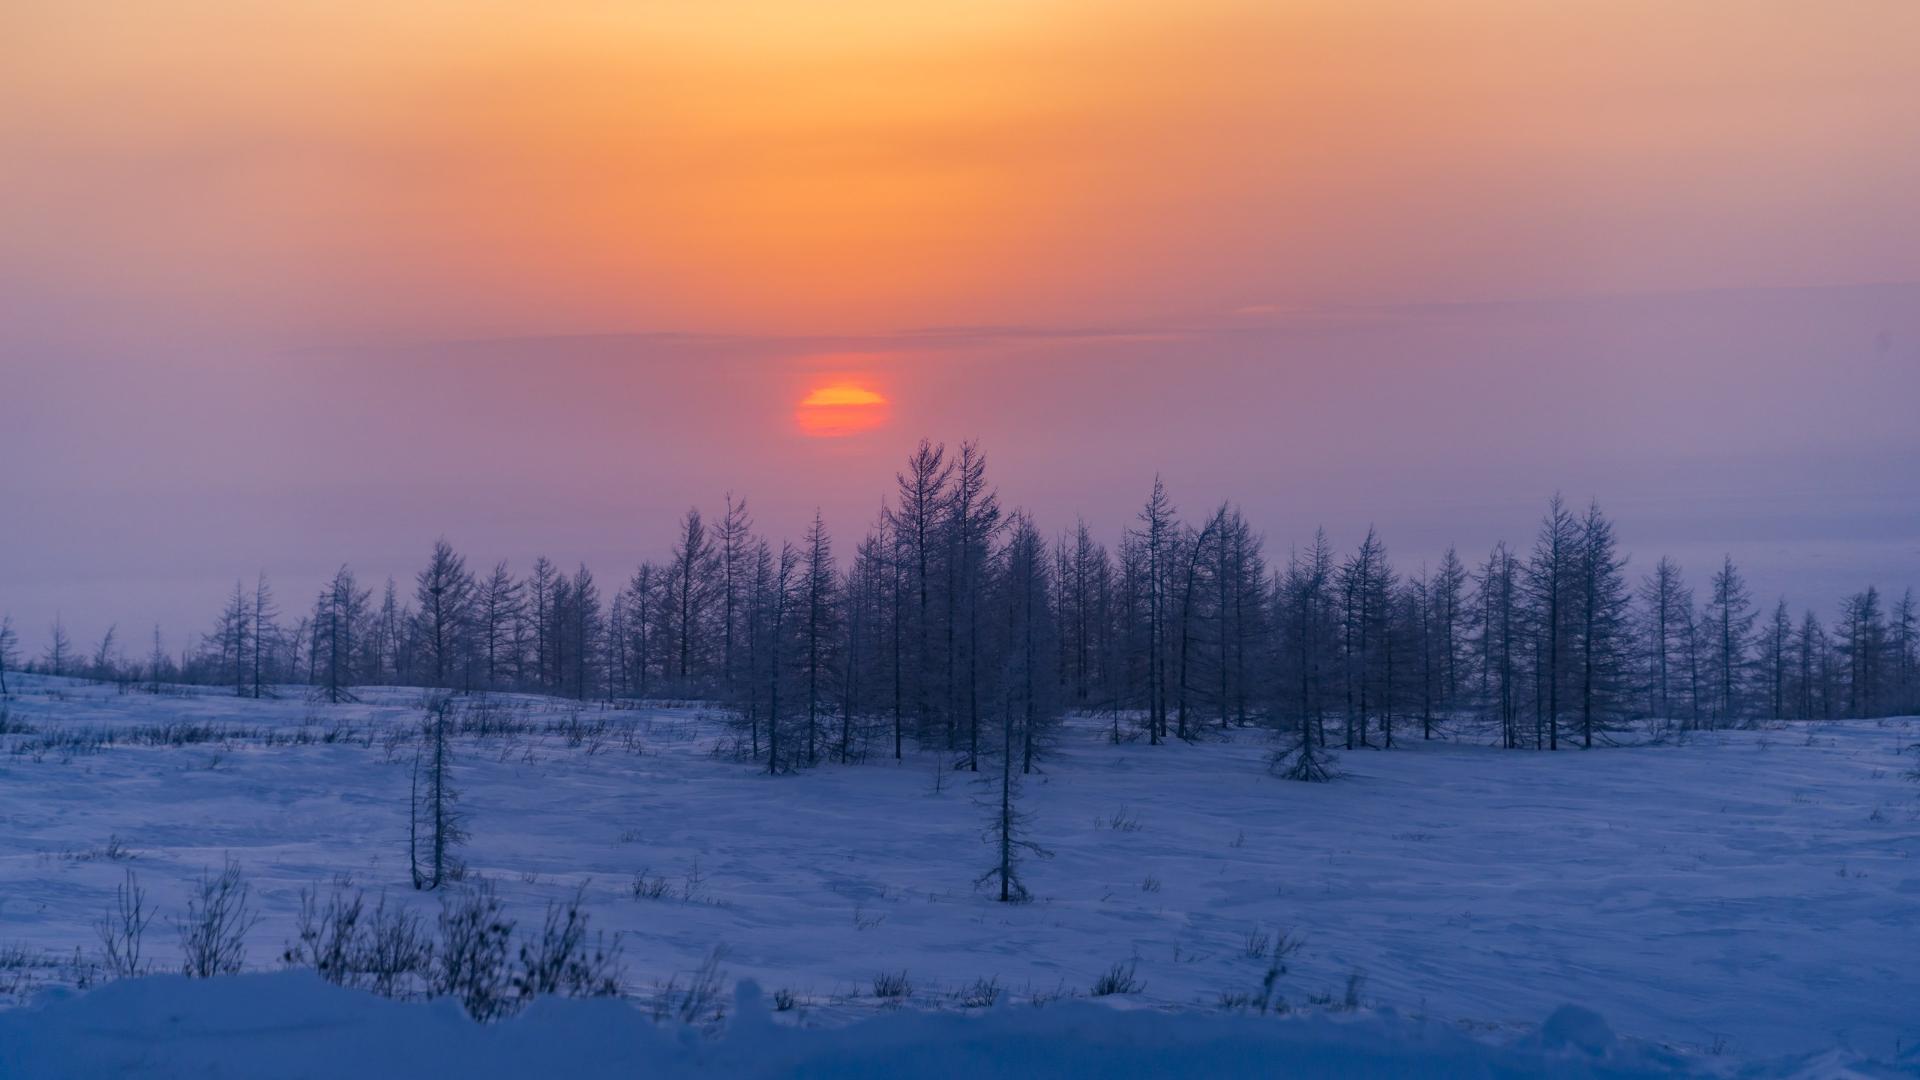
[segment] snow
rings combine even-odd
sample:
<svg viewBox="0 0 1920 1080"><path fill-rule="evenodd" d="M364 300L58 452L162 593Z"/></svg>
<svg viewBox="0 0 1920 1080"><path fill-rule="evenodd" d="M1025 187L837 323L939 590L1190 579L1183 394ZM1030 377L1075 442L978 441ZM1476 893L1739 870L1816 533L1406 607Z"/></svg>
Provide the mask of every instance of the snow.
<svg viewBox="0 0 1920 1080"><path fill-rule="evenodd" d="M421 1076L494 1077L963 1077L975 1080L1064 1076L1139 1077L1185 1075L1221 1078L1290 1076L1633 1077L1715 1074L1702 1063L1613 1039L1597 1016L1564 1008L1538 1036L1495 1047L1447 1027L1395 1016L1260 1018L1190 1013L1155 1017L1078 1003L1035 1009L1004 1005L978 1017L908 1011L883 1015L835 1029L776 1026L754 983L741 984L733 1023L716 1039L649 1022L629 1004L614 1000L548 1000L493 1028L476 1025L450 1003L402 1004L331 986L306 971L196 981L170 975L118 982L74 999L62 996L0 1017L0 1074L16 1080L223 1076L416 1080ZM1810 1075L1805 1063L1785 1062L1777 1073ZM1571 1041L1553 1035L1556 1025L1574 1030ZM1868 1076L1861 1062L1834 1062Z"/></svg>
<svg viewBox="0 0 1920 1080"><path fill-rule="evenodd" d="M528 697L505 700L541 722L607 723L601 735L531 734L460 739L457 769L474 838L464 854L524 925L584 884L596 928L621 934L629 990L642 1001L723 945L727 976L794 993L801 1007L780 1017L795 1054L835 1052L806 1031L854 1026L881 1044L996 1046L1003 1037L1095 1055L1152 1010L1151 1026L1217 1047L1224 1075L1234 1054L1340 1045L1353 1024L1396 1025L1459 1050L1584 1060L1597 1048L1667 1046L1692 1068L1723 1062L1893 1062L1920 1042L1920 833L1905 746L1920 740L1920 721L1847 722L1698 736L1683 744L1541 754L1403 737L1396 751L1343 753L1339 783L1302 786L1265 774L1266 737L1248 730L1190 745L1108 744L1098 724L1073 725L1026 794L1036 840L1055 855L1025 867L1035 903L1000 906L971 886L989 861L977 791L929 754L770 778L720 753L726 734L697 707L611 710ZM240 700L210 692L151 695L26 676L9 718L37 732L1 736L0 832L0 969L0 987L16 1004L75 975L67 958L96 952L94 926L130 867L162 914L146 938L163 971L178 961L171 916L184 911L188 880L230 853L242 863L262 920L250 938L250 967L271 972L292 929L300 889L341 879L431 914L437 902L406 885L407 752L385 736L417 718L418 691L366 690L364 704ZM6 1054L46 1053L62 1023L130 1032L179 1003L183 1023L247 1024L220 1011L223 993L283 1010L257 1019L296 1042L362 1025L421 1039L466 1022L450 1005L385 1002L284 976L200 985L165 979L123 983L0 1017ZM570 1053L698 1055L616 1002L557 1002L457 1043L500 1063L570 1024ZM1136 996L1006 1010L992 1040L956 993L976 978L997 977L1007 1002L1084 996L1100 972L1131 959L1146 987ZM96 752L26 751L53 732L203 722L247 731L186 747L122 741ZM1248 935L1287 931L1305 940L1274 988L1296 1011L1290 1019L1221 1014L1221 995L1257 990L1267 962L1247 956ZM908 1010L882 1016L872 977L905 969L915 987ZM1354 976L1362 1002L1403 1017L1329 1015ZM668 897L635 900L628 885L640 870L668 878ZM183 1055L247 1039L183 1037ZM1112 1076L1136 1058L1114 1049Z"/></svg>

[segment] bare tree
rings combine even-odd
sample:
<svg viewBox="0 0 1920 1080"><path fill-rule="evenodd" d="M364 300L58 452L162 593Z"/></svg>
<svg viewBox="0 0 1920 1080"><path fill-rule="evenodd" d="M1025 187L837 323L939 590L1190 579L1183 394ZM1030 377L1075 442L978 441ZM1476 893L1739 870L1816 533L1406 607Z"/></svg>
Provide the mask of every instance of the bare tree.
<svg viewBox="0 0 1920 1080"><path fill-rule="evenodd" d="M1557 750L1563 699L1572 665L1571 640L1576 626L1578 565L1581 549L1578 523L1557 493L1550 499L1548 512L1542 519L1526 569L1525 581L1535 639L1536 673L1536 714L1535 747Z"/></svg>
<svg viewBox="0 0 1920 1080"><path fill-rule="evenodd" d="M252 624L251 617L252 605L241 582L237 579L213 631L206 640L206 647L215 657L228 685L232 687L235 696L246 696Z"/></svg>
<svg viewBox="0 0 1920 1080"><path fill-rule="evenodd" d="M48 645L45 652L44 662L47 672L57 677L66 675L72 655L73 644L60 616L57 613L49 631Z"/></svg>
<svg viewBox="0 0 1920 1080"><path fill-rule="evenodd" d="M102 947L101 952L102 967L114 978L133 978L145 974L149 966L142 954L144 932L156 914L147 907L145 893L132 869L126 869L122 883L116 889L115 906L95 926Z"/></svg>
<svg viewBox="0 0 1920 1080"><path fill-rule="evenodd" d="M1890 619L1890 647L1894 653L1893 699L1896 710L1903 713L1920 710L1920 613L1913 588L1903 590L1901 598L1894 606Z"/></svg>
<svg viewBox="0 0 1920 1080"><path fill-rule="evenodd" d="M488 689L498 689L502 684L503 669L517 670L517 650L514 640L515 630L524 612L524 584L514 579L506 561L497 562L479 590L478 617L485 674L485 684Z"/></svg>
<svg viewBox="0 0 1920 1080"><path fill-rule="evenodd" d="M354 684L357 667L356 647L366 614L370 593L359 588L351 570L344 564L318 596L311 622L312 667L316 672L320 695L329 702L336 703L356 700L351 688Z"/></svg>
<svg viewBox="0 0 1920 1080"><path fill-rule="evenodd" d="M1651 574L1643 578L1640 593L1645 622L1643 636L1651 711L1664 722L1673 718L1672 694L1675 662L1676 642L1681 639L1693 604L1692 594L1684 584L1680 568L1671 558L1661 557Z"/></svg>
<svg viewBox="0 0 1920 1080"><path fill-rule="evenodd" d="M1728 554L1713 579L1708 607L1708 622L1712 640L1712 674L1715 692L1713 717L1717 722L1724 723L1734 720L1741 709L1748 663L1747 649L1755 617L1744 581Z"/></svg>
<svg viewBox="0 0 1920 1080"><path fill-rule="evenodd" d="M1370 746L1368 731L1370 717L1383 700L1389 666L1388 634L1390 625L1389 601L1395 590L1385 546L1374 529L1370 526L1358 550L1341 564L1336 579L1343 614L1341 621L1342 668L1347 703L1345 745L1347 750Z"/></svg>
<svg viewBox="0 0 1920 1080"><path fill-rule="evenodd" d="M103 635L94 652L90 666L91 677L104 681L112 679L117 667L117 625L110 625Z"/></svg>
<svg viewBox="0 0 1920 1080"><path fill-rule="evenodd" d="M831 540L820 514L817 510L805 538L804 566L801 571L806 611L803 629L807 689L806 760L809 765L818 763L819 727L825 689L832 683L832 669L836 660L834 643L838 638L836 591L837 582Z"/></svg>
<svg viewBox="0 0 1920 1080"><path fill-rule="evenodd" d="M1843 601L1841 619L1836 625L1836 650L1846 666L1847 713L1853 716L1873 716L1882 714L1888 638L1879 591L1872 586Z"/></svg>
<svg viewBox="0 0 1920 1080"><path fill-rule="evenodd" d="M1045 542L1026 514L1015 514L1008 544L997 560L997 606L1002 614L995 622L1001 629L992 643L998 659L996 695L1001 713L998 779L994 784L988 837L995 850L995 862L975 883L995 882L1000 902L1028 900L1029 892L1020 876L1019 867L1025 856L1049 857L1049 853L1027 836L1030 817L1019 805L1021 777L1032 771L1040 729L1054 715L1053 681L1044 676L1053 629Z"/></svg>
<svg viewBox="0 0 1920 1080"><path fill-rule="evenodd" d="M1134 533L1144 559L1142 584L1144 588L1146 645L1145 653L1147 716L1150 744L1158 745L1167 735L1166 669L1165 646L1166 585L1175 524L1174 510L1160 477L1156 475L1150 496L1137 517L1141 527Z"/></svg>
<svg viewBox="0 0 1920 1080"><path fill-rule="evenodd" d="M460 794L451 777L453 704L447 695L437 695L427 702L427 715L420 728L424 752L416 752L413 788L410 798L410 861L415 889L434 890L461 876L462 868L455 851L468 839L464 816L458 809ZM426 849L424 854L419 850L423 841Z"/></svg>
<svg viewBox="0 0 1920 1080"><path fill-rule="evenodd" d="M250 628L252 651L251 678L251 694L256 700L266 695L265 687L269 654L276 646L279 635L275 622L279 615L267 577L263 571L258 575L252 598Z"/></svg>
<svg viewBox="0 0 1920 1080"><path fill-rule="evenodd" d="M1814 612L1808 611L1803 614L1797 631L1794 659L1797 675L1794 685L1795 717L1804 721L1816 717L1816 702L1820 697L1820 676L1824 668L1828 649L1824 629Z"/></svg>
<svg viewBox="0 0 1920 1080"><path fill-rule="evenodd" d="M1786 602L1783 597L1777 603L1765 635L1763 647L1770 717L1776 721L1786 718L1789 681L1791 645L1794 639L1794 625Z"/></svg>
<svg viewBox="0 0 1920 1080"><path fill-rule="evenodd" d="M0 697L5 697L10 693L6 679L6 671L17 664L18 656L18 639L10 614L0 614Z"/></svg>
<svg viewBox="0 0 1920 1080"><path fill-rule="evenodd" d="M782 686L786 679L792 626L788 617L793 604L800 559L798 551L791 544L783 544L767 592L763 598L765 631L764 660L768 690L767 723L768 747L768 772L776 775L791 768L791 763L781 747L781 736L784 725L780 704Z"/></svg>
<svg viewBox="0 0 1920 1080"><path fill-rule="evenodd" d="M1273 764L1275 771L1291 779L1323 783L1333 776L1320 729L1325 705L1324 675L1335 633L1332 616L1333 555L1324 530L1318 530L1310 549L1292 553L1277 592L1278 621L1283 631L1280 658L1284 689L1282 694L1293 714L1294 728L1291 744L1276 754Z"/></svg>
<svg viewBox="0 0 1920 1080"><path fill-rule="evenodd" d="M737 670L737 651L736 634L743 605L742 596L747 584L749 550L751 546L751 519L744 499L737 501L729 492L725 499L725 508L717 533L718 541L716 555L720 564L721 635L722 639L721 677L723 687L730 696L736 690Z"/></svg>
<svg viewBox="0 0 1920 1080"><path fill-rule="evenodd" d="M932 638L932 579L939 526L953 470L945 455L945 445L922 440L908 462L906 470L896 475L897 506L888 513L904 566L909 569L913 602L909 608L917 641L909 681L917 718L923 726L935 723L932 686L935 669Z"/></svg>
<svg viewBox="0 0 1920 1080"><path fill-rule="evenodd" d="M682 519L669 570L668 585L673 621L672 627L677 678L685 686L697 670L705 612L712 584L711 569L713 547L698 508L690 508Z"/></svg>
<svg viewBox="0 0 1920 1080"><path fill-rule="evenodd" d="M244 882L239 863L229 856L218 874L206 869L195 883L188 902L188 914L178 924L183 960L182 973L195 979L240 973L244 966L246 951L246 936L259 920L248 908L249 886Z"/></svg>
<svg viewBox="0 0 1920 1080"><path fill-rule="evenodd" d="M1520 748L1518 669L1518 645L1522 622L1519 599L1520 569L1517 557L1504 542L1497 543L1475 576L1475 619L1478 631L1482 706L1497 720L1505 749Z"/></svg>
<svg viewBox="0 0 1920 1080"><path fill-rule="evenodd" d="M147 663L148 671L148 688L150 692L157 695L161 692L163 678L166 674L170 665L170 659L164 647L163 637L160 627L156 624L152 631L151 647Z"/></svg>
<svg viewBox="0 0 1920 1080"><path fill-rule="evenodd" d="M432 671L432 687L448 687L452 667L456 660L472 613L475 585L464 560L443 537L435 543L428 565L416 575L416 599L420 634Z"/></svg>
<svg viewBox="0 0 1920 1080"><path fill-rule="evenodd" d="M949 571L946 634L946 682L951 696L948 706L949 717L965 716L967 739L966 768L978 771L981 711L980 690L980 595L982 591L982 571L1002 522L998 496L986 482L986 457L975 441L964 442L954 467L946 505L946 528ZM965 655L965 673L958 671L958 658Z"/></svg>
<svg viewBox="0 0 1920 1080"><path fill-rule="evenodd" d="M1574 638L1579 684L1582 748L1592 749L1595 732L1606 728L1617 716L1627 688L1626 682L1631 653L1629 613L1630 596L1624 573L1626 559L1618 555L1611 522L1603 515L1597 502L1591 503L1578 528L1574 591L1577 605Z"/></svg>

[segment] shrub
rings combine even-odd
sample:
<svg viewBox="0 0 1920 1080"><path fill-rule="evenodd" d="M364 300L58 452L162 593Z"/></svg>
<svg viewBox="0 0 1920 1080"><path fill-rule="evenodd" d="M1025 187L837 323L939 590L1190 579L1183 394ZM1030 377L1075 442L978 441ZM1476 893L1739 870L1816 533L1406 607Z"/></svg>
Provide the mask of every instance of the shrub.
<svg viewBox="0 0 1920 1080"><path fill-rule="evenodd" d="M247 908L249 888L243 881L239 863L229 856L218 876L208 870L203 872L188 903L188 917L178 923L183 955L182 972L189 977L204 978L238 973L244 965L246 935L259 920Z"/></svg>
<svg viewBox="0 0 1920 1080"><path fill-rule="evenodd" d="M720 966L726 954L725 946L714 946L683 988L680 984L678 975L673 976L663 985L658 985L654 1005L655 1020L663 1020L671 1016L689 1025L719 1020L724 1012L721 1002L724 985L724 972Z"/></svg>
<svg viewBox="0 0 1920 1080"><path fill-rule="evenodd" d="M872 989L874 997L886 1000L901 999L911 996L913 986L905 969L897 972L883 972L875 975L872 980Z"/></svg>
<svg viewBox="0 0 1920 1080"><path fill-rule="evenodd" d="M540 995L563 994L574 997L618 996L622 974L619 961L620 946L617 937L609 947L598 933L589 941L587 929L589 918L584 909L584 887L563 905L549 903L539 938L521 945L519 951L520 970L513 981L523 1000Z"/></svg>
<svg viewBox="0 0 1920 1080"><path fill-rule="evenodd" d="M985 1008L993 1006L999 999L1001 992L996 976L984 979L976 979L960 993L959 1000L964 1008Z"/></svg>
<svg viewBox="0 0 1920 1080"><path fill-rule="evenodd" d="M457 997L470 1016L487 1023L509 1014L518 1004L509 957L509 945L515 923L504 915L501 903L485 885L445 899L438 919L440 945L431 974L431 992Z"/></svg>
<svg viewBox="0 0 1920 1080"><path fill-rule="evenodd" d="M666 897L671 890L670 882L662 875L649 875L649 868L643 868L635 877L630 886L631 892L635 899L658 900Z"/></svg>
<svg viewBox="0 0 1920 1080"><path fill-rule="evenodd" d="M135 874L129 868L122 884L116 888L116 903L114 908L95 925L102 944L102 966L110 977L129 978L144 974L147 966L141 957L143 934L155 915L145 907L145 892L139 885Z"/></svg>
<svg viewBox="0 0 1920 1080"><path fill-rule="evenodd" d="M1130 960L1124 963L1116 963L1096 980L1091 990L1091 995L1095 997L1136 994L1144 990L1145 984L1136 978L1137 961Z"/></svg>

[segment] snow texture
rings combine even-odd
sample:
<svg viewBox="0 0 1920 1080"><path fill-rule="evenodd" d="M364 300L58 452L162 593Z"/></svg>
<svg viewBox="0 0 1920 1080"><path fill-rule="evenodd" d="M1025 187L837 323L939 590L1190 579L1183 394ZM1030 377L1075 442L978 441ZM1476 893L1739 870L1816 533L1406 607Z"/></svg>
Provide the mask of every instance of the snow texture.
<svg viewBox="0 0 1920 1080"><path fill-rule="evenodd" d="M885 1014L835 1029L776 1026L754 983L740 983L733 1022L717 1039L648 1021L628 1003L614 1000L541 1000L519 1017L491 1027L478 1026L449 1002L409 1005L331 986L306 971L196 981L169 975L113 983L77 998L55 992L37 1006L0 1015L0 1074L15 1080L203 1077L413 1079L420 1077L703 1077L939 1078L1140 1077L1640 1077L1735 1075L1730 1068L1616 1040L1598 1015L1571 1007L1559 1009L1539 1033L1502 1047L1475 1040L1447 1026L1408 1020L1393 1014L1264 1018L1188 1013L1157 1015L1077 1003L1038 1009L1004 1005L977 1016L915 1012ZM1894 1069L1828 1056L1740 1070L1739 1075L1832 1076L1894 1075Z"/></svg>
<svg viewBox="0 0 1920 1080"><path fill-rule="evenodd" d="M1100 724L1076 721L1025 792L1036 840L1056 856L1026 867L1035 903L1001 906L971 886L989 860L978 790L933 754L768 777L723 752L732 734L698 708L605 709L542 698L502 698L550 731L458 739L457 773L474 838L464 853L524 927L584 884L595 928L621 935L629 991L642 1002L724 945L726 975L794 996L781 1030L860 1024L862 1047L936 1045L966 1061L1024 1039L1097 1070L1144 1075L1156 1055L1198 1042L1231 1074L1235 1053L1356 1053L1350 1017L1323 1016L1354 982L1363 1009L1391 1009L1421 1022L1374 1018L1434 1053L1522 1052L1581 1061L1622 1045L1666 1047L1687 1062L1906 1061L1920 1038L1920 833L1905 747L1920 740L1915 719L1697 735L1684 743L1551 754L1503 751L1462 739L1343 754L1340 782L1307 786L1270 777L1266 736L1246 729L1194 745L1109 744ZM207 692L153 695L23 676L0 758L0 992L18 1004L73 975L65 960L98 952L94 926L131 868L161 913L146 937L158 971L178 970L176 931L190 879L230 854L242 864L261 920L249 939L249 968L271 972L292 932L299 891L343 879L433 917L438 901L408 888L405 849L409 749L390 749L387 734L418 721L418 691L364 691L362 705L242 700ZM11 1061L41 1068L78 1024L99 1067L136 1060L145 1025L178 1011L178 1053L212 1055L291 1039L360 1073L361 1025L421 1047L447 1040L496 1065L563 1038L588 1076L597 1058L677 1046L674 1069L707 1059L628 1015L630 1002L546 1002L499 1030L469 1032L452 1004L388 1003L285 976L188 986L175 979L104 986L74 1000L0 1016ZM1274 988L1301 1017L1220 1016L1223 996L1258 990L1268 961L1248 955L1254 937L1286 931L1304 940ZM1084 997L1101 971L1134 961L1143 991L1093 1007L1025 1009L1032 999ZM1013 1006L988 1040L959 999L973 979L996 978ZM214 724L225 737L175 746L127 737L150 724ZM121 739L93 753L47 745L49 734L113 728ZM904 969L915 987L905 1003L875 998L874 975ZM636 900L629 885L641 870L668 881L666 896ZM828 1036L790 1032L791 1053L832 1055ZM1128 1050L1131 1031L1175 1040ZM750 1040L736 1028L710 1053ZM851 1056L851 1076L881 1060ZM224 1000L259 1004L224 1016Z"/></svg>

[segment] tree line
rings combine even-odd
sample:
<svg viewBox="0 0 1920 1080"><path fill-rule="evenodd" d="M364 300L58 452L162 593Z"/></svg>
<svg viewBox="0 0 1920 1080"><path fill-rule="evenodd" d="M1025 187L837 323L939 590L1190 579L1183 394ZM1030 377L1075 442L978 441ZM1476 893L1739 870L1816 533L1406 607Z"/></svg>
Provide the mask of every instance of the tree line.
<svg viewBox="0 0 1920 1080"><path fill-rule="evenodd" d="M300 684L325 701L350 701L359 685L407 685L463 692L530 691L588 700L697 700L725 705L740 723L742 751L774 772L932 747L972 772L994 757L1031 772L1057 719L1069 710L1100 717L1113 736L1157 743L1258 725L1284 735L1275 770L1309 780L1326 776L1327 753L1470 729L1516 750L1593 746L1627 725L1651 720L1684 731L1789 719L1877 716L1920 711L1914 592L1890 600L1872 586L1844 599L1831 623L1781 603L1761 611L1730 556L1696 588L1671 558L1633 574L1598 503L1575 509L1555 495L1525 548L1500 543L1470 563L1450 549L1433 569L1398 569L1373 530L1351 552L1335 552L1324 532L1280 555L1230 502L1184 518L1159 480L1113 548L1082 522L1049 537L1026 512L1003 508L978 445L921 443L906 462L881 513L848 549L837 545L819 516L794 543L763 536L742 501L729 496L714 518L692 508L677 523L670 554L605 587L584 564L569 570L542 556L523 574L504 563L477 566L442 539L410 584L365 585L343 565L307 606L284 614L266 577L233 586L212 629L181 656L164 649L158 629L147 657L129 661L111 632L95 649L80 650L58 623L33 670L150 684L215 683L255 697ZM0 678L19 661L12 626L0 621Z"/></svg>

